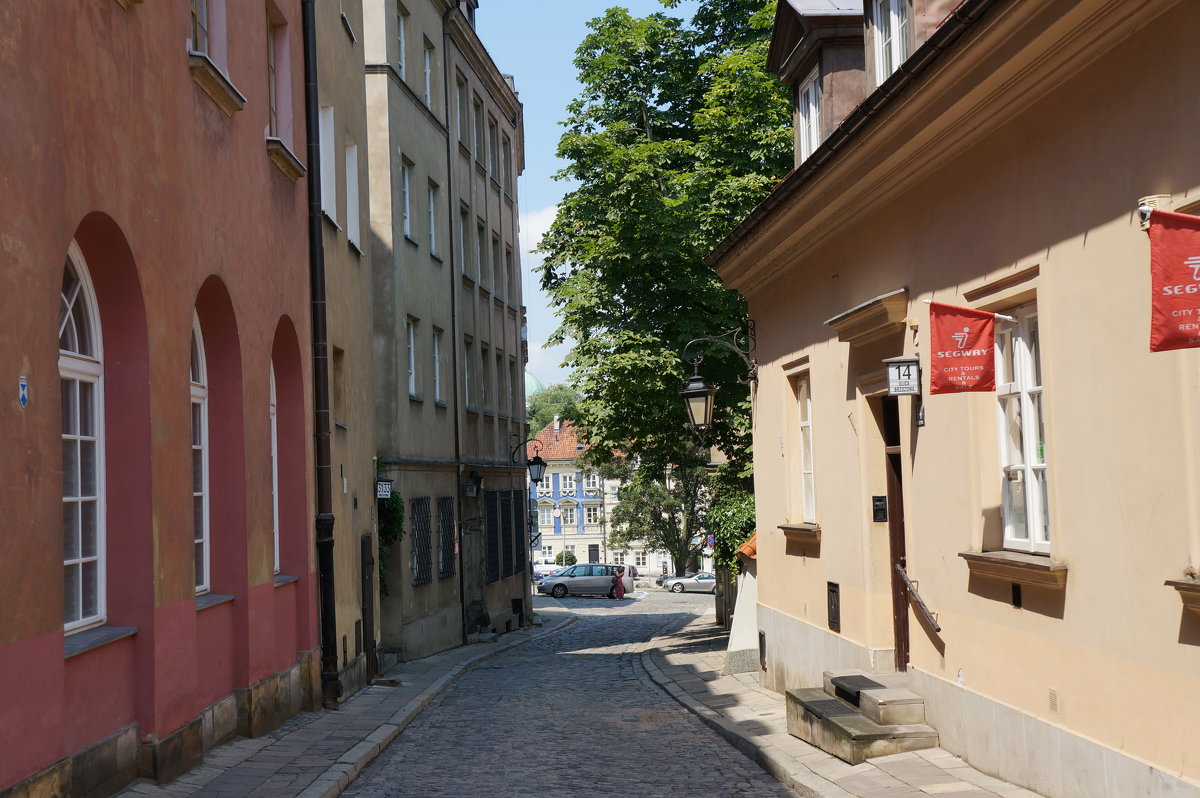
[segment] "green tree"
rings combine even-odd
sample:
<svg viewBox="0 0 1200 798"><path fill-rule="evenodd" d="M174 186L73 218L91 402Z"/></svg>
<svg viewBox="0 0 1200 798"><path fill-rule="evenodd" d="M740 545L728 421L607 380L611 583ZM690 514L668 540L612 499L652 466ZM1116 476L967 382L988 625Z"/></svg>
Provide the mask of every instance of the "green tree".
<svg viewBox="0 0 1200 798"><path fill-rule="evenodd" d="M734 468L722 466L709 476L711 499L706 518L708 531L715 539L713 559L717 567L726 569L735 574L740 571L740 563L735 555L736 549L750 538L755 528L755 505L753 493L746 477L740 476Z"/></svg>
<svg viewBox="0 0 1200 798"><path fill-rule="evenodd" d="M565 420L574 420L577 413L577 406L582 397L578 390L564 384L555 384L531 395L527 404L527 417L530 428L535 434L546 427L556 414Z"/></svg>
<svg viewBox="0 0 1200 798"><path fill-rule="evenodd" d="M568 566L575 565L577 561L576 555L573 553L565 550L558 553L555 558L555 563L561 566Z"/></svg>
<svg viewBox="0 0 1200 798"><path fill-rule="evenodd" d="M612 511L612 525L608 537L608 547L615 550L626 549L637 542L652 550L664 550L669 553L676 574L681 575L690 566L696 563L703 547L708 505L707 474L703 467L671 469L669 479L662 473L654 474L645 470L639 471L620 491L620 501Z"/></svg>
<svg viewBox="0 0 1200 798"><path fill-rule="evenodd" d="M584 394L576 414L591 447L587 458L600 465L621 451L637 457L648 473L660 473L668 464L688 469L707 460L690 433L678 394L688 371L680 356L688 340L746 326L746 307L739 294L726 290L703 258L787 171L791 163L790 107L784 88L764 68L774 3L767 0L703 0L690 26L662 12L638 19L618 7L593 20L575 59L583 92L569 107L557 154L569 163L559 176L576 184L560 204L557 217L539 245L545 255L541 279L562 322L552 341L575 341L567 360L572 382ZM703 443L719 445L740 467L748 463L748 392L736 379L746 371L740 359L719 347L704 347L704 377L719 388L715 424Z"/></svg>

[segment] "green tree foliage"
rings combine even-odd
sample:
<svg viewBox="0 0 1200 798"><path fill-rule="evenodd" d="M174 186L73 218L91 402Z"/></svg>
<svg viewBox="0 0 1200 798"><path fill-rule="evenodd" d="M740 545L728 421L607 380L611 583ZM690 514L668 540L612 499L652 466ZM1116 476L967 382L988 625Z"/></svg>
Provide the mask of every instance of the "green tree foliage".
<svg viewBox="0 0 1200 798"><path fill-rule="evenodd" d="M707 529L715 539L713 558L717 567L726 569L735 574L740 571L740 562L735 555L736 549L750 537L755 528L755 507L754 496L747 483L749 479L738 475L737 470L729 466L722 466L709 478L712 494L707 516Z"/></svg>
<svg viewBox="0 0 1200 798"><path fill-rule="evenodd" d="M637 542L653 550L665 550L670 554L675 573L680 576L689 565L697 561L703 547L708 505L708 475L703 467L673 469L668 480L662 472L654 476L647 470L639 471L621 490L619 504L612 510L612 524L608 538L608 547L615 550L626 549Z"/></svg>
<svg viewBox="0 0 1200 798"><path fill-rule="evenodd" d="M529 425L534 434L545 428L557 415L566 420L574 420L576 416L576 408L582 396L576 389L564 384L555 384L531 395L527 404L527 416Z"/></svg>
<svg viewBox="0 0 1200 798"><path fill-rule="evenodd" d="M556 565L565 566L571 566L576 564L577 560L576 555L573 553L565 550L558 553L555 558Z"/></svg>
<svg viewBox="0 0 1200 798"><path fill-rule="evenodd" d="M689 372L680 358L685 344L693 338L746 327L746 308L741 296L725 289L702 259L787 171L791 163L790 101L778 80L763 70L775 2L767 0L703 0L690 25L663 12L638 19L616 7L592 21L575 59L583 91L569 106L557 154L569 163L558 177L575 183L539 247L545 256L541 279L562 321L553 341L575 341L566 363L572 370L571 382L584 394L576 414L591 447L588 457L599 465L619 451L635 456L650 474L671 465L686 469L704 463L704 449L695 447L678 394ZM744 468L748 460L748 393L735 379L746 371L739 357L717 347L705 347L703 375L719 388L716 422L704 443L715 443Z"/></svg>

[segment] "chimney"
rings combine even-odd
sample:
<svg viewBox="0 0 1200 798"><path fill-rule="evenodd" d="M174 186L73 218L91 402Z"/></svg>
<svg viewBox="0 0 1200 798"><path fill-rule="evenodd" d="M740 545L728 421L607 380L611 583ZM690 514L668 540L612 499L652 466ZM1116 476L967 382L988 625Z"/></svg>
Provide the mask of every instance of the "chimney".
<svg viewBox="0 0 1200 798"><path fill-rule="evenodd" d="M553 419L553 429L555 432L559 432L561 428L560 415L556 414Z"/></svg>

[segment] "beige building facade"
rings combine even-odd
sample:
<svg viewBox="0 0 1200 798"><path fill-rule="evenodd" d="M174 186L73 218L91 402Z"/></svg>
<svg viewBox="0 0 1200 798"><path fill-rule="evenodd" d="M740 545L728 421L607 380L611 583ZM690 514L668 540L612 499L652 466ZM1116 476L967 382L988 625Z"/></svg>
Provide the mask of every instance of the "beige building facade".
<svg viewBox="0 0 1200 798"><path fill-rule="evenodd" d="M375 411L379 469L406 503L406 534L389 557L388 596L381 605L382 648L403 658L420 657L461 643L474 634L502 631L528 623L529 599L523 467L512 462L512 450L528 436L524 420L524 364L516 179L522 169L522 110L509 78L499 73L473 29L476 2L370 0L365 7L371 213L371 256L374 273Z"/></svg>
<svg viewBox="0 0 1200 798"><path fill-rule="evenodd" d="M983 770L1052 796L1200 796L1200 754L1193 727L1200 710L1200 517L1196 513L1200 436L1192 411L1200 396L1200 355L1191 350L1149 353L1149 244L1137 210L1144 197L1166 209L1200 214L1200 105L1193 100L1200 7L1186 2L1117 3L1085 0L944 4L781 1L770 63L797 91L797 169L709 257L727 286L744 294L757 327L758 384L755 399L758 625L768 687L820 687L824 671L905 672L943 746ZM997 392L930 396L927 373L918 396L889 396L884 359L910 355L929 371L929 310L923 299L1001 313L1014 320L997 322ZM858 24L862 59L847 56L847 34Z"/></svg>
<svg viewBox="0 0 1200 798"><path fill-rule="evenodd" d="M373 278L370 262L367 163L367 121L363 74L363 13L361 0L343 0L338 7L319 4L316 19L320 184L328 346L331 495L334 520L334 569L336 636L341 696L349 696L376 673L375 653L378 639L378 604L374 494L375 460L371 293Z"/></svg>

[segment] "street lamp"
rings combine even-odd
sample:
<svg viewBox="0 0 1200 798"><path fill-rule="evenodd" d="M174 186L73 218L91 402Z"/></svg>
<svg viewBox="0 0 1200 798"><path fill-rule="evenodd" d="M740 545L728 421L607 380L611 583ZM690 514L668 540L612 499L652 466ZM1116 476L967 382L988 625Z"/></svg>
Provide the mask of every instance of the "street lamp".
<svg viewBox="0 0 1200 798"><path fill-rule="evenodd" d="M518 463L517 454L526 444L532 444L534 448L534 456L526 459L526 465L528 469L530 480L535 484L540 482L544 475L547 463L539 456L542 445L540 441L535 438L530 438L516 445L510 453L510 462L514 464ZM513 435L514 440L519 436Z"/></svg>
<svg viewBox="0 0 1200 798"><path fill-rule="evenodd" d="M692 427L700 432L711 427L716 388L707 384L700 373L700 364L703 360L703 354L698 352L690 361L694 369L694 373L680 395L684 401ZM755 332L752 320L746 330L735 329L716 337L704 336L693 339L684 346L683 356L686 361L688 349L699 342L716 344L737 354L746 366L747 373L745 378L739 377L738 381L746 386L757 380L757 364L753 356Z"/></svg>

